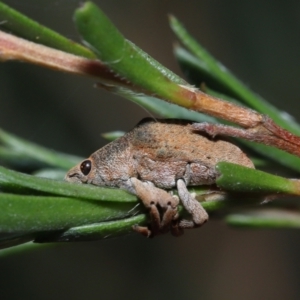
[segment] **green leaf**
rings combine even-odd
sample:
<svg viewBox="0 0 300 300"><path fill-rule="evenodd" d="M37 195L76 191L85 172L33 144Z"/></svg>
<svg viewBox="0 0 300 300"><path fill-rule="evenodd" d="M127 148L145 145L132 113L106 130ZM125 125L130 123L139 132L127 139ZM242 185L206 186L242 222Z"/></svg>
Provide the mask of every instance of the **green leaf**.
<svg viewBox="0 0 300 300"><path fill-rule="evenodd" d="M270 209L260 208L262 209L253 212L249 211L243 213L243 214L239 213L233 214L228 215L225 219L227 223L232 226L238 227L253 228L300 228L300 213L296 211L292 211L281 209Z"/></svg>
<svg viewBox="0 0 300 300"><path fill-rule="evenodd" d="M217 186L227 191L239 192L255 194L255 193L260 194L272 195L275 194L283 194L300 195L300 181L288 179L261 171L226 162L221 162L217 164L216 168L220 175L216 181Z"/></svg>
<svg viewBox="0 0 300 300"><path fill-rule="evenodd" d="M8 248L20 245L26 243L30 242L30 241L34 240L35 236L35 234L19 234L21 233L12 234L2 233L0 227L0 255L2 255L2 249Z"/></svg>
<svg viewBox="0 0 300 300"><path fill-rule="evenodd" d="M0 20L1 18L0 26L7 29L12 32L28 40L41 44L76 55L81 56L92 59L96 58L95 54L87 48L68 39L56 32L44 26L43 26L17 11L6 5L2 2L0 2Z"/></svg>
<svg viewBox="0 0 300 300"><path fill-rule="evenodd" d="M102 137L109 141L113 141L121 137L126 133L122 131L111 131L113 132L109 132L101 134Z"/></svg>
<svg viewBox="0 0 300 300"><path fill-rule="evenodd" d="M10 247L8 243L6 249L4 249L5 245L3 243L3 248L1 248L0 254L0 258L8 257L8 256L20 254L22 253L22 254L26 252L26 251L30 251L30 252L38 250L39 251L43 249L43 248L47 248L47 249L54 246L54 244L36 244L32 242L22 243L20 238L20 242L19 246L16 242L15 246L17 247L12 247L13 245L12 243ZM0 247L2 244L1 242Z"/></svg>
<svg viewBox="0 0 300 300"><path fill-rule="evenodd" d="M182 119L193 120L197 122L205 122L216 123L217 121L216 119L207 115L193 111L181 106L176 105L172 103L167 102L154 97L144 95L140 95L132 93L131 91L125 90L121 88L111 88L110 91L115 93L125 98L154 113L164 118L175 118Z"/></svg>
<svg viewBox="0 0 300 300"><path fill-rule="evenodd" d="M245 145L256 152L268 158L272 159L273 162L289 168L290 170L294 170L295 171L300 172L300 157L287 153L279 149L262 144L255 143L240 139L237 140L242 144Z"/></svg>
<svg viewBox="0 0 300 300"><path fill-rule="evenodd" d="M6 168L0 166L0 190L14 193L25 194L29 193L33 195L36 194L44 194L78 198L92 200L119 202L136 202L136 197L124 191L119 189L105 188L88 185L73 184L62 181L57 181L33 176L6 169Z"/></svg>
<svg viewBox="0 0 300 300"><path fill-rule="evenodd" d="M146 224L147 219L145 214L138 214L138 215L115 221L102 222L100 223L81 226L74 227L63 231L43 234L34 240L39 243L50 242L83 241L94 240L118 236L119 235L129 234L133 233L132 226L136 224L142 225ZM258 201L262 201L263 198L259 197L246 197L242 198L235 195L228 194L226 195L216 193L209 201L201 202L203 206L208 212L219 211L225 208L252 204L257 204ZM208 195L212 197L211 191L208 192L208 187L195 187L188 190L195 193L196 193L199 200L204 200ZM180 216L190 218L190 217L183 209L180 205L179 210Z"/></svg>
<svg viewBox="0 0 300 300"><path fill-rule="evenodd" d="M136 204L132 203L120 202L97 201L93 200L88 201L80 199L61 197L37 196L31 196L17 195L5 193L0 195L0 234L19 234L40 233L50 231L64 230L75 226L103 222L115 219L121 219L135 214L138 212L133 209Z"/></svg>
<svg viewBox="0 0 300 300"><path fill-rule="evenodd" d="M43 163L49 166L65 169L69 169L76 164L82 160L82 158L53 151L46 148L27 141L8 133L1 129L0 130L0 142L4 147L0 147L0 158L4 158L6 160L18 160L29 161L33 163Z"/></svg>
<svg viewBox="0 0 300 300"><path fill-rule="evenodd" d="M74 227L66 230L42 235L37 237L34 241L40 243L51 242L64 242L85 241L105 239L112 237L116 237L120 235L133 234L132 226L138 224L145 224L146 220L146 215L142 214L136 216L123 219L124 220L102 222L102 223Z"/></svg>
<svg viewBox="0 0 300 300"><path fill-rule="evenodd" d="M57 169L47 168L43 168L33 172L32 176L33 175L39 177L56 180L64 180L65 174L66 176L66 172L65 170Z"/></svg>
<svg viewBox="0 0 300 300"><path fill-rule="evenodd" d="M94 240L112 237L115 237L119 235L131 234L133 233L132 226L136 224L142 225L146 224L147 219L145 214L139 214L139 215L131 217L126 218L122 220L103 222L98 224L94 224L82 226L74 227L62 232L56 232L48 234L44 234L40 237L36 238L35 241L40 243L43 242L55 242L78 241L85 241ZM225 202L220 200L205 202L202 203L204 207L207 211L214 211L219 210L227 206ZM235 206L238 202L241 206L241 203L240 199L235 201ZM183 210L181 206L179 210L183 215ZM200 192L196 188L194 192ZM199 189L202 191L203 193L203 189ZM251 202L254 203L253 199Z"/></svg>
<svg viewBox="0 0 300 300"><path fill-rule="evenodd" d="M232 93L231 89L213 73L208 69L205 63L192 54L187 50L179 45L174 45L174 54L183 72L190 82L196 86L200 86L204 84L215 90L216 90L224 94L229 96L234 97L234 93Z"/></svg>
<svg viewBox="0 0 300 300"><path fill-rule="evenodd" d="M188 86L186 82L169 70L164 67L143 51L123 37L121 33L117 30L113 24L97 6L90 2L87 2L75 12L74 19L77 28L84 40L103 62L119 76L128 79L135 87L139 87L143 93L154 94L159 98L169 101L181 106L190 107L194 102L190 99L184 96L188 89L184 89L179 85L184 85Z"/></svg>

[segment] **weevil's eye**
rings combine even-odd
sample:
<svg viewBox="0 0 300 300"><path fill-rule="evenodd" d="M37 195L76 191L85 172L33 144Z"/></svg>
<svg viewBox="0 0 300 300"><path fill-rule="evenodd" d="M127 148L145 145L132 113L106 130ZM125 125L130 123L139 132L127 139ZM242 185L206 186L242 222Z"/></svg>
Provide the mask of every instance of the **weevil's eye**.
<svg viewBox="0 0 300 300"><path fill-rule="evenodd" d="M86 160L82 162L80 166L80 168L81 172L85 175L88 175L91 170L92 162L90 160Z"/></svg>

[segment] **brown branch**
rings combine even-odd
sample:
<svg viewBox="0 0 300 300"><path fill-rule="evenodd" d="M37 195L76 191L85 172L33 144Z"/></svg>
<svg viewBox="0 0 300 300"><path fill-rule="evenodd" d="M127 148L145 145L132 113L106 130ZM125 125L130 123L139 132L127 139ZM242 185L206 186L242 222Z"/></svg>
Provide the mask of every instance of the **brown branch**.
<svg viewBox="0 0 300 300"><path fill-rule="evenodd" d="M219 99L209 95L197 90L195 93L196 100L192 109L196 110L221 119L231 122L245 128L251 128L256 126L262 122L263 116L257 112L252 110L248 108L243 107L230 102Z"/></svg>
<svg viewBox="0 0 300 300"><path fill-rule="evenodd" d="M0 60L6 61L9 60L16 60L30 63L53 69L59 71L71 73L73 74L94 77L108 84L115 84L129 86L132 88L132 85L126 80L119 77L111 71L108 67L98 60L93 60L84 58L58 50L42 45L31 42L4 32L0 31Z"/></svg>
<svg viewBox="0 0 300 300"><path fill-rule="evenodd" d="M300 156L300 138L275 124L270 118L250 109L222 100L206 94L190 86L181 85L180 97L185 100L186 107L236 124L246 129L241 129L228 126L205 124L195 125L194 129L204 131L210 134L215 135L219 134L238 137L276 147L293 154ZM42 45L37 44L9 34L0 31L0 60L17 60L31 63L56 70L74 74L88 76L96 78L102 82L102 85L122 86L135 92L153 95L139 87L134 85L124 78L118 76L104 64L98 60L92 60L77 56Z"/></svg>

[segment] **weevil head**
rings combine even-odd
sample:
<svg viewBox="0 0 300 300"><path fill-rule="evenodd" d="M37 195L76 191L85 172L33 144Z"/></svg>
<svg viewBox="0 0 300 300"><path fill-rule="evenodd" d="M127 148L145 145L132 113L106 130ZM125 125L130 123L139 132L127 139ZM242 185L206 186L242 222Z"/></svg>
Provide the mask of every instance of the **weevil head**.
<svg viewBox="0 0 300 300"><path fill-rule="evenodd" d="M78 183L92 183L93 179L94 178L95 178L96 167L95 166L94 161L92 158L88 158L83 161L68 171L66 175L65 176L65 180L69 182Z"/></svg>

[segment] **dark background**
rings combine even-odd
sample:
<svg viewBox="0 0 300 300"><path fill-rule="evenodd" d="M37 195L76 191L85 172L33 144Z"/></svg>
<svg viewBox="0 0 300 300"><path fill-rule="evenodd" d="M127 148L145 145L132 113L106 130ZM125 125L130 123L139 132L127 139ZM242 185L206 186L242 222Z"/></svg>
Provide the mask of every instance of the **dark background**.
<svg viewBox="0 0 300 300"><path fill-rule="evenodd" d="M298 299L300 292L299 232L291 230L240 230L228 228L221 221L211 221L201 229L190 231L180 238L164 236L149 240L136 235L110 240L86 243L57 245L39 248L35 251L0 258L0 299L141 299ZM298 117L299 104L300 1L276 1L178 0L155 0L151 1L123 0L98 1L100 6L127 37L163 64L181 75L172 54L172 44L175 40L168 26L167 14L172 13L178 17L195 37L214 55L253 89L281 109ZM20 63L9 62L0 65L0 127L22 137L50 148L86 157L105 143L100 134L112 130L128 130L149 113L127 101L94 88L92 80L52 71ZM6 3L72 39L79 40L72 22L72 13L80 1L68 0L51 1L25 0L11 0Z"/></svg>

